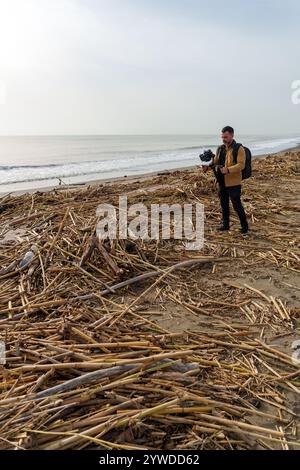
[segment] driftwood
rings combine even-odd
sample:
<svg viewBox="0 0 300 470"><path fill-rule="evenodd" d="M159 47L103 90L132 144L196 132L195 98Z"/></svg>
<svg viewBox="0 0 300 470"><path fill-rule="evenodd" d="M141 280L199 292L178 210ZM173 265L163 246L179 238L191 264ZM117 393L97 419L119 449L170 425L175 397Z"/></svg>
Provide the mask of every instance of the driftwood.
<svg viewBox="0 0 300 470"><path fill-rule="evenodd" d="M99 250L98 251L103 259L107 264L112 271L116 276L120 276L123 272L123 270L119 268L115 262L109 254L105 248L103 244L103 241L98 238L99 237L94 236L91 241L89 245L80 262L80 267L83 267L86 263L91 257L95 250Z"/></svg>
<svg viewBox="0 0 300 470"><path fill-rule="evenodd" d="M108 289L102 291L97 295L104 296L109 294L114 293L118 290L128 286L144 282L147 280L162 276L162 275L171 273L176 270L185 268L189 268L197 265L211 263L220 261L224 261L222 260L205 258L203 259L194 259L186 261L181 262L169 268L163 272L159 271L149 272L144 274L112 286ZM89 294L89 295L78 297L79 300L89 300L93 298L95 294Z"/></svg>
<svg viewBox="0 0 300 470"><path fill-rule="evenodd" d="M36 394L33 399L37 400L55 395L69 391L85 385L93 383L99 381L100 379L113 377L130 371L137 370L141 367L141 364L137 363L135 365L129 365L119 366L89 373L83 375L74 379L68 381L62 384L43 391ZM169 359L165 360L159 361L158 365L164 365L168 366L168 369L183 373L194 371L198 368L198 364L191 364L183 365L185 364L176 363ZM53 368L51 368L49 372L53 373Z"/></svg>
<svg viewBox="0 0 300 470"><path fill-rule="evenodd" d="M8 274L12 272L16 269L17 263L17 261L13 261L10 265L5 268L4 268L0 270L0 276L2 276Z"/></svg>
<svg viewBox="0 0 300 470"><path fill-rule="evenodd" d="M35 395L34 399L39 399L48 397L75 389L84 385L90 384L99 380L103 378L108 378L123 374L129 371L136 369L139 365L125 365L123 366L115 367L108 369L98 371L85 374L72 380L65 382L65 383L43 391Z"/></svg>
<svg viewBox="0 0 300 470"><path fill-rule="evenodd" d="M103 244L103 243L104 242L99 239L97 239L97 245L96 245L98 250L102 256L104 260L116 276L121 276L119 275L123 274L123 270L119 268L115 262L106 250Z"/></svg>

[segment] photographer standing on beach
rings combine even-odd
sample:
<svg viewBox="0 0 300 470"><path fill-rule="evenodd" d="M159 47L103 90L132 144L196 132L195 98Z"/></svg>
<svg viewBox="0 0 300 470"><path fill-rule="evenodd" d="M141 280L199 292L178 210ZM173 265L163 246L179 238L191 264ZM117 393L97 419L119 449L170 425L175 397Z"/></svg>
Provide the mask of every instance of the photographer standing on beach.
<svg viewBox="0 0 300 470"><path fill-rule="evenodd" d="M219 194L222 212L222 224L218 231L230 231L230 209L229 204L231 199L232 205L238 216L241 224L241 234L247 234L249 230L246 214L241 200L242 186L242 180L251 176L251 152L240 144L237 144L234 138L234 129L227 125L222 131L222 137L223 145L219 147L210 167L213 169L219 185ZM204 172L207 172L209 167L203 167Z"/></svg>

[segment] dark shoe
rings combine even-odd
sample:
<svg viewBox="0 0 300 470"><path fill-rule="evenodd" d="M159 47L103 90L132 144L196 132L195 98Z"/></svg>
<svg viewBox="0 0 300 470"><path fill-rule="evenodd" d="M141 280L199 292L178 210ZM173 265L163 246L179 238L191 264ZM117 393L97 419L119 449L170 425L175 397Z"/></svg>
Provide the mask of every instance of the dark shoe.
<svg viewBox="0 0 300 470"><path fill-rule="evenodd" d="M248 234L249 230L249 228L247 227L242 227L244 228L241 228L240 232L242 232L240 233L244 235Z"/></svg>
<svg viewBox="0 0 300 470"><path fill-rule="evenodd" d="M217 231L222 232L229 231L230 229L229 227L225 226L220 226L217 230Z"/></svg>

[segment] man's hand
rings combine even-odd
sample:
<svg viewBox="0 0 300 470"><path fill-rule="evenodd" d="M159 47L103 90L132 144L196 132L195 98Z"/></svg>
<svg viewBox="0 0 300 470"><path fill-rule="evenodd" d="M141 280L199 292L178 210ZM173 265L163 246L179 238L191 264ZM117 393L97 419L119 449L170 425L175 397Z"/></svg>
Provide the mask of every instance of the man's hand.
<svg viewBox="0 0 300 470"><path fill-rule="evenodd" d="M223 175L225 175L229 173L229 172L228 168L224 167L223 166L220 170Z"/></svg>

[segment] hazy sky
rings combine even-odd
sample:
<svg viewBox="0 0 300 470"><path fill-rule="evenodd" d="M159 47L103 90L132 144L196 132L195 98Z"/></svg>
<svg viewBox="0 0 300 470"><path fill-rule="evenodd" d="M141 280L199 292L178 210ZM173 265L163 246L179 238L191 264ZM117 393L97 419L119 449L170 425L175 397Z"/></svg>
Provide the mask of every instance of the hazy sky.
<svg viewBox="0 0 300 470"><path fill-rule="evenodd" d="M293 105L291 99L291 83L300 79L300 4L299 0L141 0L0 0L0 134L72 134L217 133L223 124L231 123L242 133L300 133L300 106Z"/></svg>

